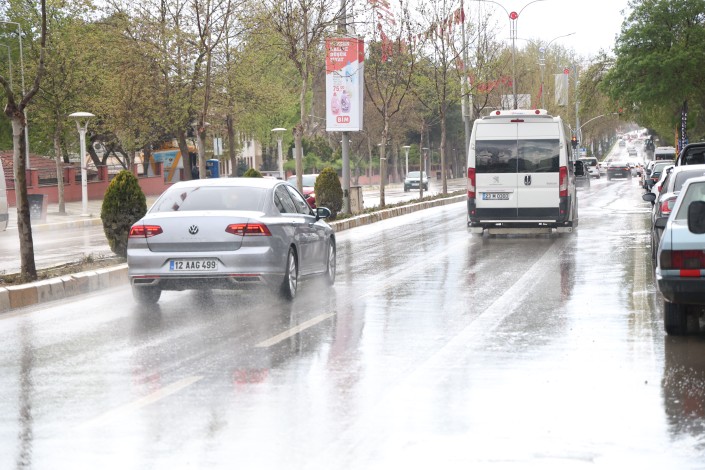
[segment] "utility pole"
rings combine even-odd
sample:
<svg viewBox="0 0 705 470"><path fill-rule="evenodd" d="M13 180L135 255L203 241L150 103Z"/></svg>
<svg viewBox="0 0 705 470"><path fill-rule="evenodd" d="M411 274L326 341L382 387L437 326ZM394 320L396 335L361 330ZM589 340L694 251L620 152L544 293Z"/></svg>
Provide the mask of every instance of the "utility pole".
<svg viewBox="0 0 705 470"><path fill-rule="evenodd" d="M350 180L349 133L346 131L342 131L342 176L343 202L342 213L348 214L351 213L350 202ZM346 0L340 0L341 15L338 27L338 32L345 34L347 33L347 25Z"/></svg>

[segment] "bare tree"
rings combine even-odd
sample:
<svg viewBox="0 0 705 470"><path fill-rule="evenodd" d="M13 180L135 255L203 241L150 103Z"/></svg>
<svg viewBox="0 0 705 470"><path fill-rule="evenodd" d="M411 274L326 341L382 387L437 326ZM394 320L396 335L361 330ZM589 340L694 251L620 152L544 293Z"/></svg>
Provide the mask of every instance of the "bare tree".
<svg viewBox="0 0 705 470"><path fill-rule="evenodd" d="M26 162L24 156L26 155L25 136L26 128L25 109L38 91L44 70L45 50L47 33L46 8L45 0L40 0L41 16L40 54L38 67L32 88L23 96L19 97L19 103L6 77L0 76L0 84L4 89L7 101L4 111L12 123L13 143L13 163L16 186L17 221L20 240L21 276L24 281L33 281L37 279L33 241L27 192L26 169Z"/></svg>
<svg viewBox="0 0 705 470"><path fill-rule="evenodd" d="M323 64L323 42L326 34L334 30L341 15L338 0L268 0L264 7L274 30L282 43L279 46L284 48L289 59L294 65L299 75L300 82L299 93L299 104L300 118L299 123L294 126L293 132L295 144L295 151L297 186L302 191L303 155L302 139L307 129L308 117L310 113L308 109L306 99L315 70Z"/></svg>
<svg viewBox="0 0 705 470"><path fill-rule="evenodd" d="M413 44L408 11L405 4L401 2L401 14L399 21L390 17L390 13L380 14L373 7L372 14L378 20L374 22L374 41L370 44L369 59L367 60L365 86L368 98L382 119L382 127L380 147L380 206L385 206L385 187L387 176L387 167L386 148L389 141L391 118L401 110L401 106L411 87L416 61L416 55L412 49ZM397 25L398 29L392 33L390 29Z"/></svg>

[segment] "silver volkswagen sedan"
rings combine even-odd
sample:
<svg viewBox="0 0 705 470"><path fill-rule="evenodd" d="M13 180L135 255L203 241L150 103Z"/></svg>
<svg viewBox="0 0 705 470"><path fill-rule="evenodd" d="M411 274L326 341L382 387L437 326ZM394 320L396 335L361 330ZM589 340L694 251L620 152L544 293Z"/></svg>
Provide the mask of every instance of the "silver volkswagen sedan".
<svg viewBox="0 0 705 470"><path fill-rule="evenodd" d="M217 178L180 182L167 189L155 202L144 217L132 226L128 240L127 253L128 275L135 300L140 303L157 303L163 290L178 290L239 289L264 286L273 288L286 299L294 300L300 279L310 276L324 276L329 285L334 284L336 268L335 231L323 220L332 214L327 208L311 209L297 189L282 181L263 178Z"/></svg>

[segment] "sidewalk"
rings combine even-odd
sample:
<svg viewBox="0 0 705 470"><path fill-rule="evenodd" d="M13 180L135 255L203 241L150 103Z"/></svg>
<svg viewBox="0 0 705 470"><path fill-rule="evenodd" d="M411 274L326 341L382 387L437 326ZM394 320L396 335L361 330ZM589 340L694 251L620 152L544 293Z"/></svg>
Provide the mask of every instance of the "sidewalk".
<svg viewBox="0 0 705 470"><path fill-rule="evenodd" d="M100 216L102 204L103 200L89 200L87 203L87 209L86 214L83 214L83 203L79 201L65 203L65 213L59 213L59 203L51 203L47 205L46 217L42 220L31 220L32 232L69 228L75 228L98 225L102 224ZM7 231L17 231L17 207L9 207L9 218ZM147 209L156 200L157 196L147 196Z"/></svg>

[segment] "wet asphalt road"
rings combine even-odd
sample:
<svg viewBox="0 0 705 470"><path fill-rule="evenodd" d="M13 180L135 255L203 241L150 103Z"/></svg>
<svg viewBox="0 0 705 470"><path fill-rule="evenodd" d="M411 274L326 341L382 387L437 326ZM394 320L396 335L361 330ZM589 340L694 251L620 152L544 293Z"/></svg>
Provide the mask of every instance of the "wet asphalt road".
<svg viewBox="0 0 705 470"><path fill-rule="evenodd" d="M0 468L43 469L208 469L573 468L705 468L705 342L702 335L668 339L663 332L661 299L654 285L647 234L649 205L641 200L637 181L599 179L580 192L580 226L576 233L557 237L480 237L467 234L464 203L423 211L338 234L338 279L332 291L316 281L306 283L291 305L262 294L166 292L156 308L140 308L133 302L127 287L0 316Z"/></svg>

